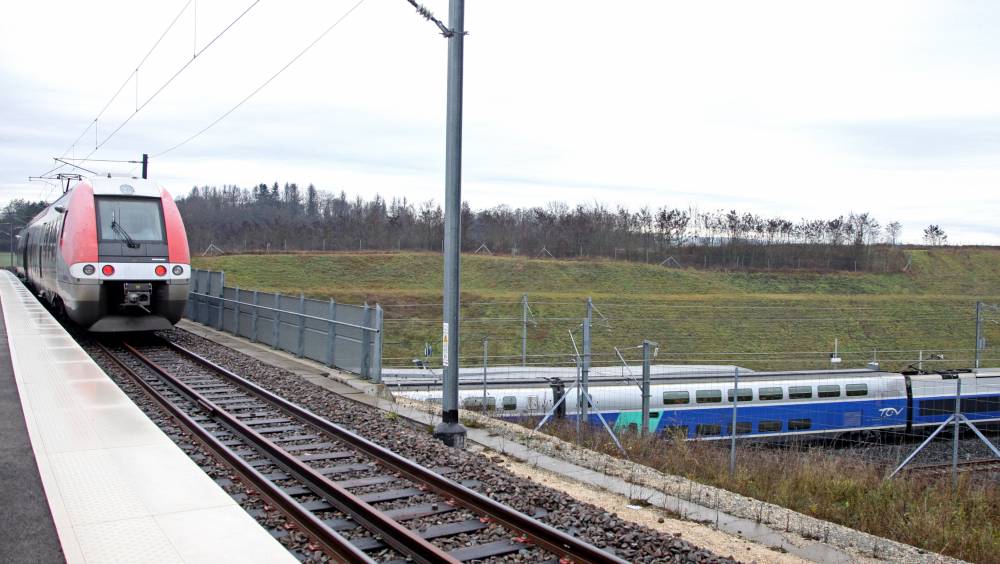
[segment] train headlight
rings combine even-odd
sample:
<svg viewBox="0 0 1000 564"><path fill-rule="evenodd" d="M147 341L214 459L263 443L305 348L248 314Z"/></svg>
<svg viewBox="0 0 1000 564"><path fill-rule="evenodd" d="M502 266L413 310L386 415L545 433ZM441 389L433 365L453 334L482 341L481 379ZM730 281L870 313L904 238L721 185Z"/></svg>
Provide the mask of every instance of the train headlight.
<svg viewBox="0 0 1000 564"><path fill-rule="evenodd" d="M163 265L157 265L154 270L154 271L156 275L161 277L166 275L167 273L167 268Z"/></svg>
<svg viewBox="0 0 1000 564"><path fill-rule="evenodd" d="M174 265L172 269L173 274L179 276L183 274L183 267L180 265Z"/></svg>
<svg viewBox="0 0 1000 564"><path fill-rule="evenodd" d="M82 270L83 274L88 275L93 275L95 272L95 268L92 264L88 264L83 266Z"/></svg>
<svg viewBox="0 0 1000 564"><path fill-rule="evenodd" d="M115 272L115 270L113 266L109 264L107 264L102 267L102 273L106 276L112 276Z"/></svg>

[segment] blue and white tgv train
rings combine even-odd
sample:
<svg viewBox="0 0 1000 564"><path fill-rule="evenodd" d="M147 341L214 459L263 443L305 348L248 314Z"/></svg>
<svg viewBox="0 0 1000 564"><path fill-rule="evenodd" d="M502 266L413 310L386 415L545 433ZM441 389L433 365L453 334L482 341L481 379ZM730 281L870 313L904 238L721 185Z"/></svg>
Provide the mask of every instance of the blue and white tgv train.
<svg viewBox="0 0 1000 564"><path fill-rule="evenodd" d="M1000 369L983 369L972 372L937 374L912 374L857 370L782 372L754 372L741 377L738 391L734 391L732 376L692 376L658 381L651 386L649 431L674 432L693 438L714 439L731 436L734 394L737 402L736 434L752 436L839 433L879 430L908 430L942 423L954 412L957 381L962 383L961 412L972 421L1000 421ZM590 390L593 401L589 416L591 424L601 425L597 412L617 430L641 425L641 390L633 384L592 386ZM486 408L498 417L511 418L545 414L563 394L559 385L551 387L492 387L485 397ZM460 401L465 409L481 410L484 400L482 388L460 389ZM576 389L570 391L556 414L572 419L577 417L578 398ZM440 401L440 390L395 392L403 396L426 401Z"/></svg>

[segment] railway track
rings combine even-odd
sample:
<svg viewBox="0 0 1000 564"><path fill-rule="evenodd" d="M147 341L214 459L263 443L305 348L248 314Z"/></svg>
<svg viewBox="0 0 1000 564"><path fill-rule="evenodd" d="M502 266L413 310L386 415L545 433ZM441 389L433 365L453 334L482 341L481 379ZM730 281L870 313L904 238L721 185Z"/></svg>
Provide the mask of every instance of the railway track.
<svg viewBox="0 0 1000 564"><path fill-rule="evenodd" d="M352 562L396 561L449 562L496 559L511 556L534 561L623 562L620 558L535 519L543 514L525 515L474 490L480 485L472 479L459 483L445 477L453 468L428 469L322 418L176 344L160 340L139 348L123 342L115 346L98 345L105 354L183 427L225 463L270 504L278 508L322 550L338 560Z"/></svg>
<svg viewBox="0 0 1000 564"><path fill-rule="evenodd" d="M956 469L960 472L996 472L1000 473L1000 460L995 459L983 459L959 461ZM946 475L951 473L953 466L951 462L945 462L910 466L904 470L912 474L929 475Z"/></svg>

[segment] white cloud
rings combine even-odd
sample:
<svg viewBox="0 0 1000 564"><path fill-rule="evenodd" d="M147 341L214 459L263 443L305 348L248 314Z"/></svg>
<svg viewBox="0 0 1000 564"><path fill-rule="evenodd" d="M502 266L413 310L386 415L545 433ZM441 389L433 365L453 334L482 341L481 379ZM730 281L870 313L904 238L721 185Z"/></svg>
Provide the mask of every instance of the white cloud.
<svg viewBox="0 0 1000 564"><path fill-rule="evenodd" d="M1000 227L994 226L1000 165L992 158L1000 144L995 100L1000 96L999 8L992 2L721 2L717 3L512 1L467 4L464 175L464 197L475 206L542 204L550 200L734 208L793 217L813 217L868 210L884 222L902 220L907 240L916 241L927 223L942 224L953 242L1000 244ZM292 181L356 193L443 199L446 42L403 1L368 2L256 98L197 140L151 163L159 179L181 193L193 185ZM71 3L54 0L7 5L0 29L0 197L37 197L45 191L25 179L47 169L50 156L62 154L142 57L185 2L173 0L135 7L131 2ZM199 58L94 156L127 159L168 148L205 126L269 76L354 2L263 1ZM197 35L189 10L139 72L138 92L131 82L98 124L98 135L110 131L250 3L246 0L198 4ZM91 130L75 152L86 155L95 140ZM425 2L443 19L447 1Z"/></svg>

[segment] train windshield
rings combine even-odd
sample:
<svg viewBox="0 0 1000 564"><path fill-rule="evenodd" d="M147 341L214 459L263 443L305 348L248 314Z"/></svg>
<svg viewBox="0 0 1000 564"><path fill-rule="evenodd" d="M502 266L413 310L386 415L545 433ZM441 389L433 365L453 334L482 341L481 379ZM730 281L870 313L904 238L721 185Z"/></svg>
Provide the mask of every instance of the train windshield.
<svg viewBox="0 0 1000 564"><path fill-rule="evenodd" d="M160 200L155 198L98 198L97 210L100 229L100 239L105 241L120 240L128 240L148 242L161 242L165 241L162 212Z"/></svg>

